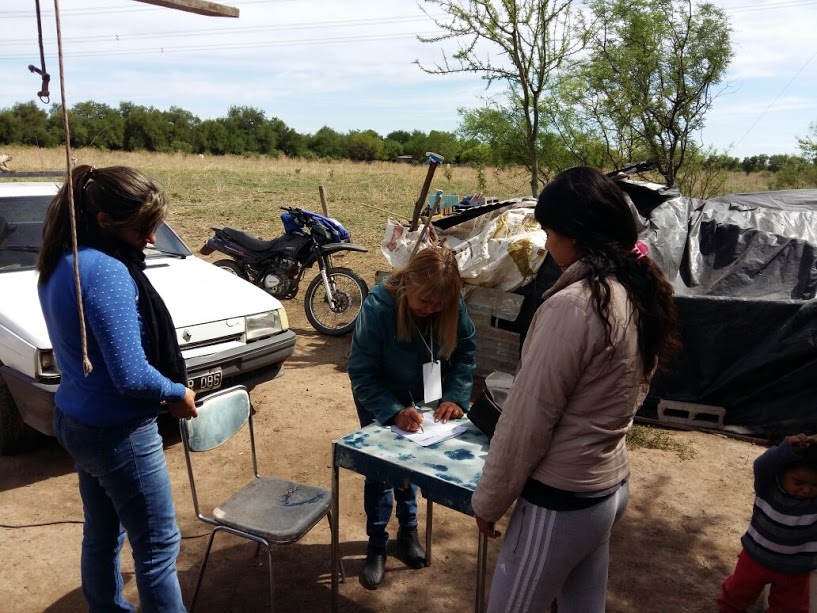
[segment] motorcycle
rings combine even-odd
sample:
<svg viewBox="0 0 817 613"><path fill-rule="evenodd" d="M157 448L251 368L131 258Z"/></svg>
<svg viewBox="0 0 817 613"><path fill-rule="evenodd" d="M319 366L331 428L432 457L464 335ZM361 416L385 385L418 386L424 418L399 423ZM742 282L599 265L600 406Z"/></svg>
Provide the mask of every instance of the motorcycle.
<svg viewBox="0 0 817 613"><path fill-rule="evenodd" d="M215 235L207 239L200 251L205 256L217 251L233 258L217 260L215 265L257 285L280 300L296 297L304 272L318 262L319 274L308 285L304 300L305 314L311 325L321 333L332 336L340 336L352 331L364 300L368 293L368 286L360 276L349 268L333 266L332 255L343 251L368 252L367 248L351 243L349 232L338 221L304 209L289 207L280 207L284 212L281 216L284 228L284 234L270 241L260 239L233 228L211 228Z"/></svg>

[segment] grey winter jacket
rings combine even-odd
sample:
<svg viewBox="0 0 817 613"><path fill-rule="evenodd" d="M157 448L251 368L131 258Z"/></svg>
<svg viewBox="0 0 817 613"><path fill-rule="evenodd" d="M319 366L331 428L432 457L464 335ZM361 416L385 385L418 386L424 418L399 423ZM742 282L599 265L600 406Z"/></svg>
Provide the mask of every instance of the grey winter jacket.
<svg viewBox="0 0 817 613"><path fill-rule="evenodd" d="M584 282L588 267L580 261L568 268L549 292L533 318L514 381L492 440L482 476L471 501L476 514L488 521L497 521L520 494L529 477L549 486L572 492L597 492L614 486L630 475L624 437L648 389L643 379L643 365L638 351L634 309L623 286L611 278L610 320L612 327L612 345L608 343L604 325L593 307L590 287Z"/></svg>

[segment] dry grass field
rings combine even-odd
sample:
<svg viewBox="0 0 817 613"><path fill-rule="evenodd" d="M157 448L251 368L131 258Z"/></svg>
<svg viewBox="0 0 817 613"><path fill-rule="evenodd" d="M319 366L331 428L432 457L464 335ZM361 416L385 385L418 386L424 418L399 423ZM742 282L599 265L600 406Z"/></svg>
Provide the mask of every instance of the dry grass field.
<svg viewBox="0 0 817 613"><path fill-rule="evenodd" d="M177 154L106 152L93 149L72 151L78 162L97 166L130 165L148 172L163 184L170 197L169 222L191 248L196 251L210 233L210 226L231 226L268 239L282 233L279 206L295 206L320 211L318 186L323 185L327 195L329 212L349 229L354 241L369 248L369 254L354 255L353 267L363 272L369 282L373 281L373 271L383 268L385 261L379 250L387 218L393 216L406 218L410 216L427 172L427 166L384 162L358 163L347 161L300 160L281 158L224 156L220 157ZM443 166L437 169L431 189L462 196L478 191L503 199L529 194L528 177L522 169L508 170L485 169L480 173L475 168ZM12 168L19 171L61 169L65 167L65 150L7 147L2 151L12 156ZM749 175L734 173L728 177L722 193L762 191L768 189L769 177L764 173Z"/></svg>
<svg viewBox="0 0 817 613"><path fill-rule="evenodd" d="M200 158L196 155L112 152L89 149L72 152L79 162L97 166L128 165L142 169L160 182L170 196L169 222L191 248L196 250L210 234L210 226L231 226L268 239L283 233L278 206L295 206L320 211L318 185L324 185L330 215L340 220L350 231L354 241L369 248L370 253L355 257L355 268L364 271L369 282L374 279L368 274L386 264L378 248L389 216L410 217L428 169L424 166L381 162L367 163L315 161L228 156ZM523 195L529 190L527 177L521 172L484 170L485 188L480 190L477 171L471 168L443 166L437 169L431 188L462 195L479 191L502 198ZM13 168L19 171L65 168L65 155L62 149L12 148L3 149L13 157Z"/></svg>

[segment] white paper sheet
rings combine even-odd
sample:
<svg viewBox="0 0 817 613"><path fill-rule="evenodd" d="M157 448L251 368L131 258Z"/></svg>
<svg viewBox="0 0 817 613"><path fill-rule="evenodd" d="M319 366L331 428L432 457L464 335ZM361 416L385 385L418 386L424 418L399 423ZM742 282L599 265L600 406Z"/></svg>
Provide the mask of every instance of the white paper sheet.
<svg viewBox="0 0 817 613"><path fill-rule="evenodd" d="M456 437L463 432L468 429L468 425L459 420L450 420L446 423L434 421L434 411L429 408L417 408L423 415L422 431L414 432L409 432L402 429L395 425L390 426L392 431L422 446L428 446L441 441Z"/></svg>

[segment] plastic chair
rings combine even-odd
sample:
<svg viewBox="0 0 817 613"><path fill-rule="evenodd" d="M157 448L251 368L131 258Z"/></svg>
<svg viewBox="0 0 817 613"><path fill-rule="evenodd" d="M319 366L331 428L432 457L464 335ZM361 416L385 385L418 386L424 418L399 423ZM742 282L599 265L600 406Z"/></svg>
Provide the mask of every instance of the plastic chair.
<svg viewBox="0 0 817 613"><path fill-rule="evenodd" d="M266 547L269 563L271 609L274 610L274 586L271 544L280 545L296 542L317 524L323 517L327 517L332 530L331 512L332 500L329 490L273 477L261 477L258 472L251 404L248 391L244 386L235 386L211 394L198 403L198 417L188 420L179 420L181 436L183 442L195 512L199 520L213 526L202 562L190 608L194 610L215 534L222 531L253 541L258 544L257 553L262 545ZM212 510L212 517L204 515L200 510L191 454L213 451L241 431L248 422L254 479L242 487L226 500ZM342 563L333 572L340 572L341 581L345 580Z"/></svg>

